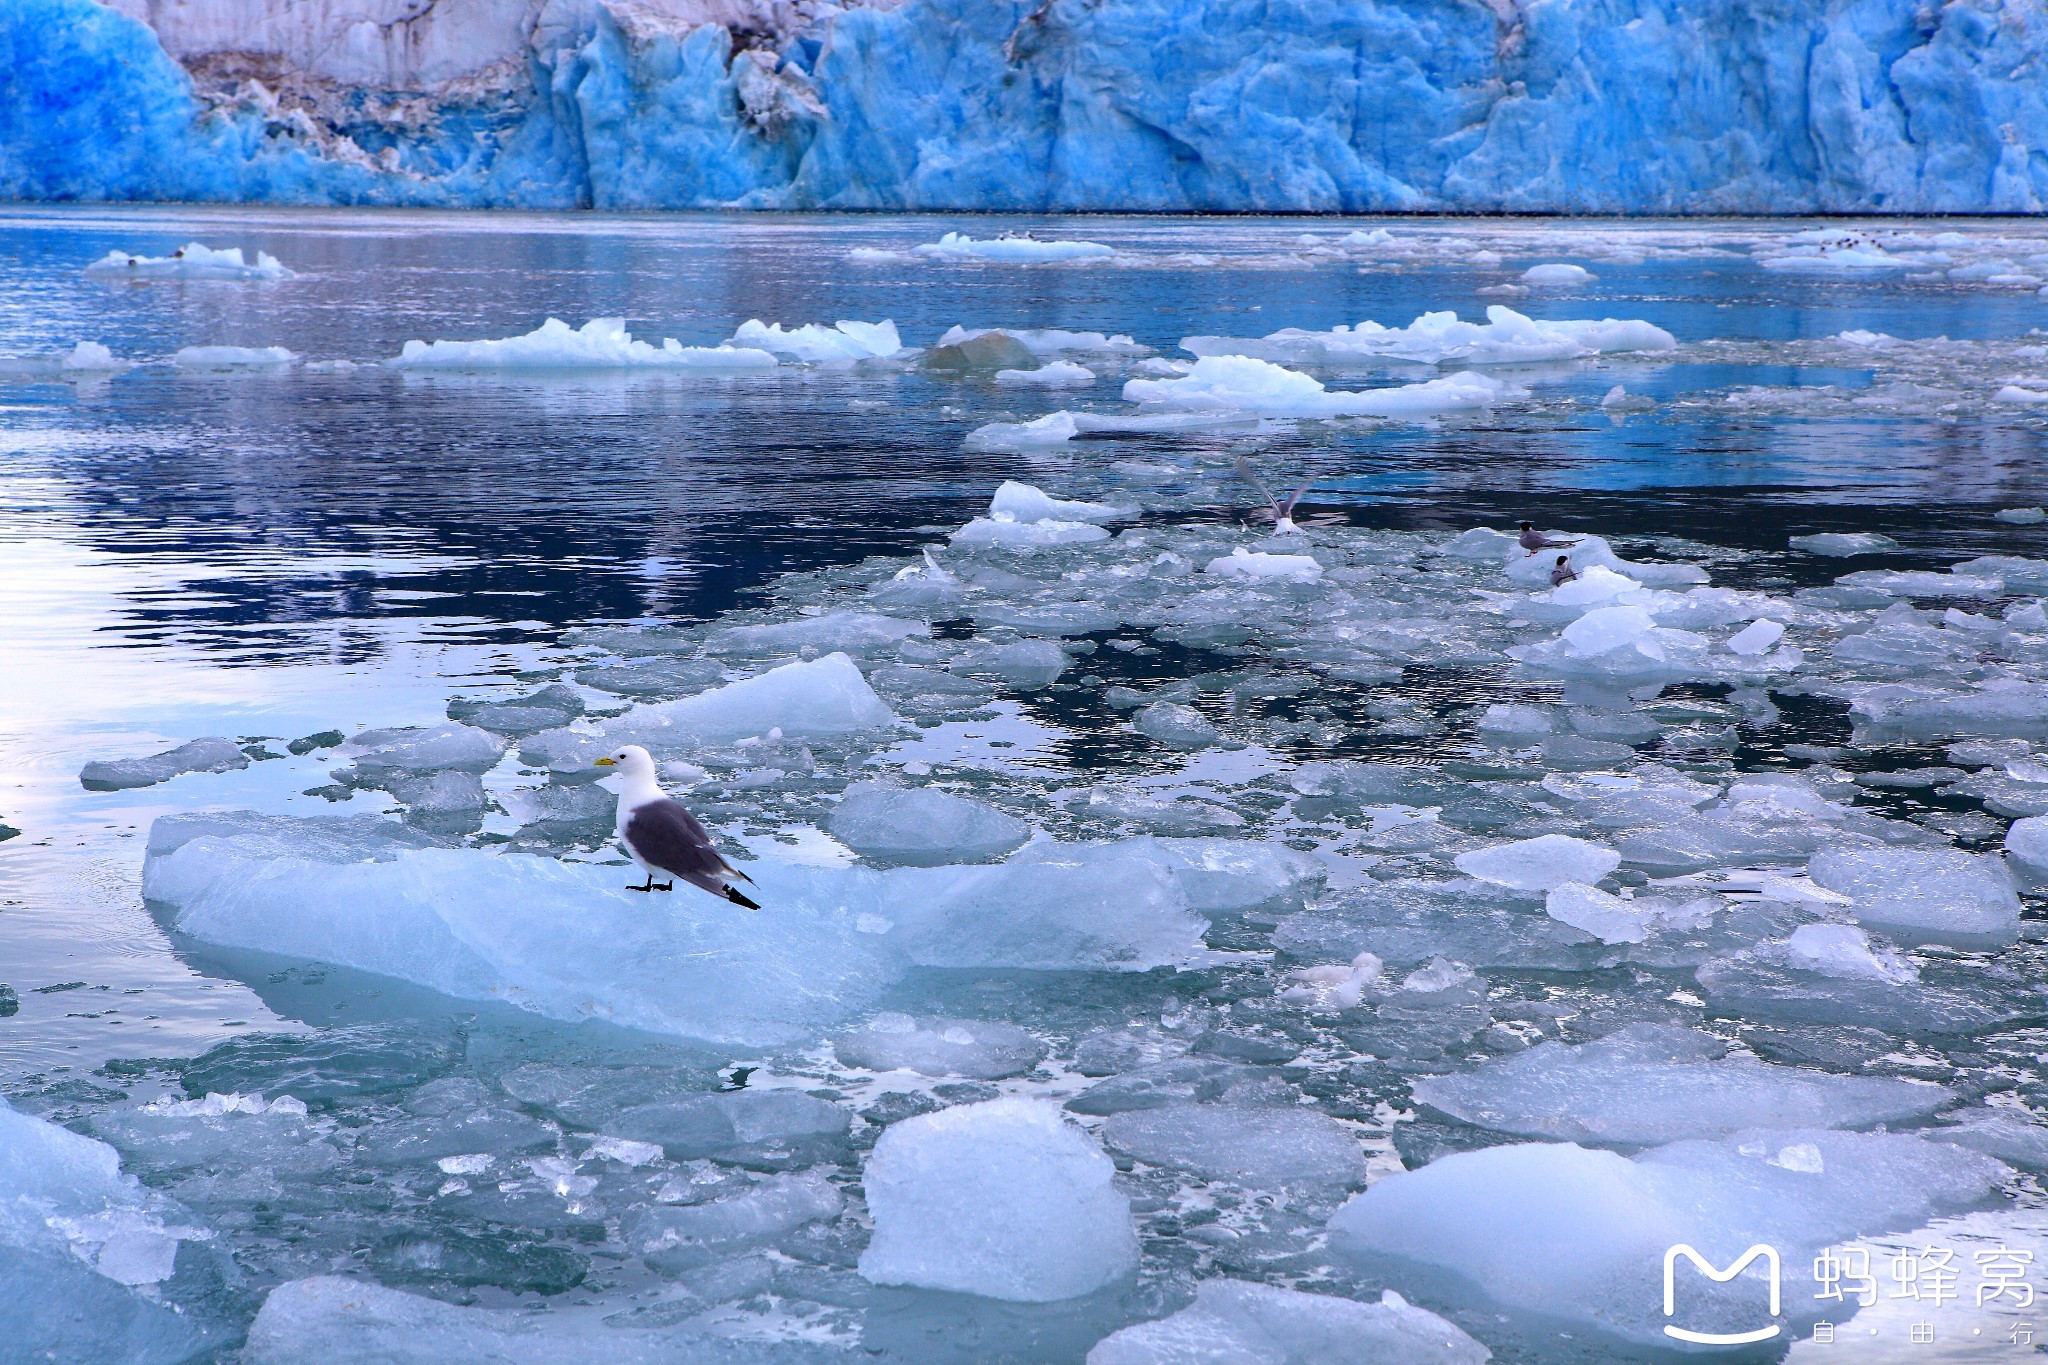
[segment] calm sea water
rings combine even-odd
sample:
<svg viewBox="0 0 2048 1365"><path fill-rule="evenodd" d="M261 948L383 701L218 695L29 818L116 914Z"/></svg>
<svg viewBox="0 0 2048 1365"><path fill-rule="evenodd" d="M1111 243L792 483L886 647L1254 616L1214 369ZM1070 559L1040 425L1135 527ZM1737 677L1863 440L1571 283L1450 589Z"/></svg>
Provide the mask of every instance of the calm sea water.
<svg viewBox="0 0 2048 1365"><path fill-rule="evenodd" d="M1114 389L1035 395L909 373L881 378L787 367L771 377L418 378L369 364L337 371L198 376L156 363L78 384L0 378L0 820L22 832L0 845L0 980L20 992L20 1013L0 1021L0 1090L34 1111L75 1117L117 1089L107 1058L190 1056L239 1033L307 1027L277 1012L275 987L193 959L170 944L139 899L142 836L155 815L217 804L327 814L313 757L121 793L86 793L75 776L87 759L145 754L202 734L251 739L439 720L451 694L484 695L560 658L563 630L590 622L702 620L753 602L779 574L908 553L971 516L1006 476L1085 494L1113 461L1179 462L1205 488L1236 447L1225 438L1094 441L1030 458L964 450L970 429L1068 406L1116 407ZM1257 443L1263 462L1320 474L1315 508L1358 525L1455 531L1529 517L1623 537L1680 536L1744 552L1716 581L1780 588L1828 581L1845 566L1786 553L1788 533L1881 530L1904 550L1854 567L1933 567L1974 553L2042 554L2043 532L1991 520L1992 510L2048 502L2043 426L2017 409L1852 400L1882 377L1801 346L1851 329L1963 341L2021 339L2048 315L2033 291L1765 273L1748 250L1806 224L1392 221L1396 236L1444 245L1386 262L1297 256L1297 238L1360 226L1304 220L954 220L721 216L465 215L326 211L17 209L0 213L0 354L48 353L87 339L154 363L191 344L286 345L308 361L388 359L409 339L503 337L550 317L624 316L636 335L711 345L743 321L896 320L907 344L928 345L951 324L1123 332L1169 355L1187 334L1251 335L1505 303L1540 317L1643 317L1680 337L1679 352L1545 367L1526 376L1539 398L1478 420L1275 432ZM960 226L981 236L1012 227L1106 242L1133 254L1116 267L972 267L849 261L854 247L902 249ZM280 283L101 283L80 271L111 248L159 254L190 240L270 251L298 273ZM1480 296L1528 263L1584 261L1599 278L1569 293ZM1654 413L1614 421L1595 402L1614 384L1659 401ZM1478 239L1507 264L1476 268L1462 253ZM1782 397L1798 388L1830 390L1826 411ZM1994 237L2003 225L1942 223L1939 229ZM1780 396L1764 404L1728 401L1752 386Z"/></svg>

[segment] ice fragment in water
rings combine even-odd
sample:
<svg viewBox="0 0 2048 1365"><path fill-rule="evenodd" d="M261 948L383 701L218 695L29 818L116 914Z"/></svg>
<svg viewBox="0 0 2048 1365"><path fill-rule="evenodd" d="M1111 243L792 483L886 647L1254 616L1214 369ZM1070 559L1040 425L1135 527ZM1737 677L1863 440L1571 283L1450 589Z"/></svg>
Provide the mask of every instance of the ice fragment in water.
<svg viewBox="0 0 2048 1365"><path fill-rule="evenodd" d="M1459 870L1469 875L1519 889L1547 891L1568 882L1594 883L1618 868L1622 857L1612 849L1571 837L1551 834L1459 854L1454 861Z"/></svg>
<svg viewBox="0 0 2048 1365"><path fill-rule="evenodd" d="M151 257L115 250L86 267L85 273L97 275L116 275L132 278L177 278L223 280L275 280L291 278L293 274L268 253L257 251L253 262L247 259L242 248L213 249L198 243L189 243L167 256Z"/></svg>
<svg viewBox="0 0 2048 1365"><path fill-rule="evenodd" d="M935 258L967 258L1003 263L1038 264L1109 258L1114 255L1113 249L1102 244L1081 240L1043 240L1028 236L1003 236L981 240L958 232L947 232L937 242L917 245L910 249L916 255Z"/></svg>
<svg viewBox="0 0 2048 1365"><path fill-rule="evenodd" d="M669 1274L733 1257L773 1243L809 1223L838 1217L844 1200L834 1185L816 1174L774 1176L735 1194L683 1207L641 1206L621 1219L621 1238L653 1268Z"/></svg>
<svg viewBox="0 0 2048 1365"><path fill-rule="evenodd" d="M1087 368L1071 361L1055 360L1033 370L1003 369L995 373L994 380L999 386L1010 387L1072 388L1089 386L1096 382L1097 376Z"/></svg>
<svg viewBox="0 0 2048 1365"><path fill-rule="evenodd" d="M1246 413L1265 417L1332 418L1350 416L1400 418L1485 409L1526 395L1526 390L1472 371L1392 388L1344 391L1330 390L1311 376L1247 356L1215 355L1201 357L1184 377L1127 380L1123 396L1152 410L1212 414Z"/></svg>
<svg viewBox="0 0 2048 1365"><path fill-rule="evenodd" d="M861 1275L878 1284L904 1284L1022 1302L1048 1302L1085 1295L1127 1277L1137 1266L1138 1248L1128 1202L1113 1184L1114 1166L1089 1137L1066 1122L1052 1105L1021 1099L1000 1099L906 1119L886 1129L867 1162L863 1177L876 1231L859 1263Z"/></svg>
<svg viewBox="0 0 2048 1365"><path fill-rule="evenodd" d="M1300 582L1313 582L1321 579L1324 574L1323 566L1311 556L1253 552L1240 547L1228 555L1215 558L1206 563L1204 572L1217 576L1253 581L1270 580Z"/></svg>
<svg viewBox="0 0 2048 1365"><path fill-rule="evenodd" d="M1029 1072L1046 1055L1046 1045L1023 1030L1004 1023L944 1018L916 1018L900 1014L882 1014L865 1029L840 1038L834 1048L841 1064L877 1071L908 1069L929 1076L959 1076L990 1081Z"/></svg>
<svg viewBox="0 0 2048 1365"><path fill-rule="evenodd" d="M1239 355L1288 364L1334 366L1384 359L1437 365L1456 360L1476 367L1577 359L1606 352L1673 350L1678 342L1669 332L1640 320L1556 321L1534 319L1497 304L1486 309L1486 323L1465 322L1448 310L1422 314L1406 327L1390 328L1369 320L1320 332L1288 328L1255 340L1214 336L1184 337L1181 347L1196 356Z"/></svg>
<svg viewBox="0 0 2048 1365"><path fill-rule="evenodd" d="M891 319L876 323L843 320L831 326L811 324L786 329L780 324L765 324L756 318L743 323L724 344L728 347L764 351L806 362L827 365L850 365L863 360L890 357L903 349L897 328Z"/></svg>
<svg viewBox="0 0 2048 1365"><path fill-rule="evenodd" d="M509 338L474 341L406 341L400 356L389 362L395 368L410 370L463 370L483 372L614 369L693 371L720 373L773 370L778 365L774 356L760 349L729 347L684 347L671 338L657 346L631 337L620 318L597 318L574 330L559 319L550 317L534 332Z"/></svg>
<svg viewBox="0 0 2048 1365"><path fill-rule="evenodd" d="M1549 890L1544 908L1549 917L1582 930L1607 944L1642 943L1653 930L1666 923L1697 924L1700 917L1689 914L1681 907L1651 898L1628 900L1577 882L1567 882Z"/></svg>
<svg viewBox="0 0 2048 1365"><path fill-rule="evenodd" d="M2048 881L2048 816L2034 816L2015 821L2007 830L2004 846L2008 860L2021 874L2037 884Z"/></svg>
<svg viewBox="0 0 2048 1365"><path fill-rule="evenodd" d="M1749 656L1759 655L1776 645L1786 632L1783 624L1767 619L1759 619L1729 638L1725 643L1727 648L1738 655Z"/></svg>
<svg viewBox="0 0 2048 1365"><path fill-rule="evenodd" d="M194 772L221 772L246 768L251 760L234 743L223 738L202 738L146 758L119 760L95 760L84 765L79 774L80 783L88 790L105 791L129 789L157 784L183 774Z"/></svg>
<svg viewBox="0 0 2048 1365"><path fill-rule="evenodd" d="M1522 272L1521 279L1525 284L1549 286L1572 285L1587 283L1596 278L1591 272L1578 265L1565 263L1547 263L1533 266Z"/></svg>
<svg viewBox="0 0 2048 1365"><path fill-rule="evenodd" d="M1127 1327L1096 1344L1087 1357L1087 1365L1381 1365L1484 1365L1491 1353L1455 1325L1407 1302L1389 1289L1376 1304L1221 1278L1201 1281L1192 1304L1169 1317Z"/></svg>
<svg viewBox="0 0 2048 1365"><path fill-rule="evenodd" d="M650 744L718 744L765 734L778 728L789 738L826 737L894 726L896 714L879 698L848 655L837 651L814 660L787 664L748 678L674 701L638 707L604 724L596 740L560 732L571 767L586 768L593 756L626 741ZM531 750L553 736L541 736L527 744ZM547 745L536 751L551 757L555 746Z"/></svg>
<svg viewBox="0 0 2048 1365"><path fill-rule="evenodd" d="M1201 713L1188 706L1171 702L1157 702L1140 709L1132 718L1131 728L1140 734L1177 748L1199 748L1218 743L1220 733Z"/></svg>
<svg viewBox="0 0 2048 1365"><path fill-rule="evenodd" d="M218 371L280 369L294 364L299 358L297 354L282 346L258 347L254 348L222 345L186 346L174 354L173 362L178 368L202 371Z"/></svg>
<svg viewBox="0 0 2048 1365"><path fill-rule="evenodd" d="M1818 851L1809 862L1809 873L1818 885L1852 897L1857 921L1937 940L2010 942L2017 934L2020 905L2003 866L1995 860L1955 850L1837 847Z"/></svg>
<svg viewBox="0 0 2048 1365"><path fill-rule="evenodd" d="M887 862L922 866L985 861L1013 851L1030 837L1032 827L986 803L929 788L903 789L874 782L852 784L826 824L832 835L857 853Z"/></svg>
<svg viewBox="0 0 2048 1365"><path fill-rule="evenodd" d="M1136 509L1100 503L1055 499L1034 486L1005 480L990 500L989 516L997 518L1005 517L1020 523L1051 521L1082 522L1104 522L1130 519L1136 516Z"/></svg>
<svg viewBox="0 0 2048 1365"><path fill-rule="evenodd" d="M1874 533L1821 533L1791 537L1789 542L1792 548L1823 556L1846 557L1895 551L1901 547L1890 537Z"/></svg>
<svg viewBox="0 0 2048 1365"><path fill-rule="evenodd" d="M1335 1190L1362 1185L1365 1174L1363 1149L1347 1127L1310 1108L1194 1103L1128 1111L1109 1118L1100 1132L1107 1146L1148 1164L1184 1170L1203 1179L1256 1188L1282 1187Z"/></svg>

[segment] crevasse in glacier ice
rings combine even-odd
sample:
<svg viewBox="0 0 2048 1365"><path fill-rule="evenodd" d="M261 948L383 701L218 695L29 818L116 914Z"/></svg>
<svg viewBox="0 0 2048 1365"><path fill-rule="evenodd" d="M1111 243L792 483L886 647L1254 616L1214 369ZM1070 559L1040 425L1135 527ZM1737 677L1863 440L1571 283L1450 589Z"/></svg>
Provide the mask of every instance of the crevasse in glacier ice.
<svg viewBox="0 0 2048 1365"><path fill-rule="evenodd" d="M206 0L172 9L133 0L16 0L0 12L0 195L10 198L632 207L1639 212L2039 211L2048 192L2048 95L2036 77L2048 30L2008 0L1855 0L1823 7L1678 0L1338 0L1327 4L1149 0L1100 7L1080 0L921 0L841 6L817 0L601 0L430 5L395 19L361 0L275 12L259 0Z"/></svg>

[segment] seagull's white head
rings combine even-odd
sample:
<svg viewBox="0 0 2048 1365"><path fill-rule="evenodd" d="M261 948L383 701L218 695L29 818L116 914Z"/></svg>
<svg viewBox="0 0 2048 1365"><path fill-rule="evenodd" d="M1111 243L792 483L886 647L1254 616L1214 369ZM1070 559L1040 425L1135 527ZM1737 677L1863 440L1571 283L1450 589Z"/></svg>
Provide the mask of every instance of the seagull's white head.
<svg viewBox="0 0 2048 1365"><path fill-rule="evenodd" d="M637 745L627 745L595 760L595 767L616 767L629 783L652 782L655 778L655 766L650 754L644 747Z"/></svg>

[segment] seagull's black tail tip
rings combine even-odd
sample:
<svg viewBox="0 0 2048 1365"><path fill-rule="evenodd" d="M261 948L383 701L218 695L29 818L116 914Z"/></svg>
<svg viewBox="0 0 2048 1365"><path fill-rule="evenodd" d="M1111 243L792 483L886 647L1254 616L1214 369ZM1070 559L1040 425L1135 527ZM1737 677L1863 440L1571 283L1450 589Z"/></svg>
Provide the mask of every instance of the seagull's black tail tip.
<svg viewBox="0 0 2048 1365"><path fill-rule="evenodd" d="M750 910L760 910L759 904L743 893L731 886L726 886L724 890L725 897L732 902Z"/></svg>

